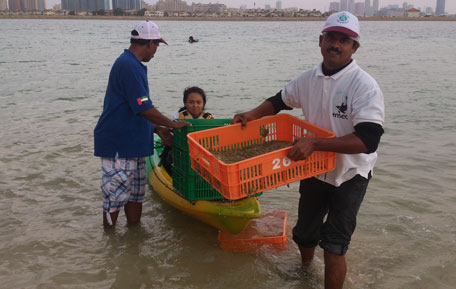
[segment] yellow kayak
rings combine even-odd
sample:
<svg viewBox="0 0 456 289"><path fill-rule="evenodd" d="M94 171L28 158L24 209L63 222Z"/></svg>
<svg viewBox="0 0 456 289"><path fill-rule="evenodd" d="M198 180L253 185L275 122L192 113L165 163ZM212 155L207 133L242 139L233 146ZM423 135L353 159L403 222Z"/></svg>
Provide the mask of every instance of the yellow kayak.
<svg viewBox="0 0 456 289"><path fill-rule="evenodd" d="M184 198L173 186L172 178L163 167L159 166L160 158L159 159L160 150L156 149L154 155L146 158L146 169L148 181L153 191L157 193L165 202L177 209L203 222L220 230L228 232L232 234L236 234L240 232L249 224L252 219L261 217L261 208L257 197L251 197L233 201L225 200L221 201L217 200L204 200L190 201Z"/></svg>

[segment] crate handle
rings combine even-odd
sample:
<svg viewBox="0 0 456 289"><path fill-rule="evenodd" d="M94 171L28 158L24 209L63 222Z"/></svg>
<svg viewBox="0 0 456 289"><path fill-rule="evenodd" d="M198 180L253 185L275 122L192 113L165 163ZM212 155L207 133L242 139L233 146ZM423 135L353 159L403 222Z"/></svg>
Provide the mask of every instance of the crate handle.
<svg viewBox="0 0 456 289"><path fill-rule="evenodd" d="M202 157L201 155L201 160L203 165L207 168L211 167L210 166L210 161L203 155Z"/></svg>

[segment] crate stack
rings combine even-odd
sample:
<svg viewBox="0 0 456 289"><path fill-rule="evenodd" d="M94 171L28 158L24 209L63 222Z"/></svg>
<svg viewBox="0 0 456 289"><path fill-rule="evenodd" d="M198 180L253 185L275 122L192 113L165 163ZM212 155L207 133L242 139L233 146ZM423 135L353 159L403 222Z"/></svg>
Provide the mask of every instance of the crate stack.
<svg viewBox="0 0 456 289"><path fill-rule="evenodd" d="M186 126L180 129L174 131L173 146L172 145L173 162L172 171L173 185L186 199L191 201L202 200L221 200L225 198L206 181L191 168L191 164L187 139L187 134L193 132L229 125L231 123L231 119L186 119L186 121L190 122L192 126Z"/></svg>

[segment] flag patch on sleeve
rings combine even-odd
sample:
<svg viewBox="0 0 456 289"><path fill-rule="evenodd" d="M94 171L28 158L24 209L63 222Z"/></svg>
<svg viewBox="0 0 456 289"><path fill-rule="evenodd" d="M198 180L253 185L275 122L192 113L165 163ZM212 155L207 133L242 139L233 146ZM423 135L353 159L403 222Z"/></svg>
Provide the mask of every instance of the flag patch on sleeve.
<svg viewBox="0 0 456 289"><path fill-rule="evenodd" d="M147 96L141 96L143 97L138 97L137 100L138 105L141 105L145 102L149 100Z"/></svg>

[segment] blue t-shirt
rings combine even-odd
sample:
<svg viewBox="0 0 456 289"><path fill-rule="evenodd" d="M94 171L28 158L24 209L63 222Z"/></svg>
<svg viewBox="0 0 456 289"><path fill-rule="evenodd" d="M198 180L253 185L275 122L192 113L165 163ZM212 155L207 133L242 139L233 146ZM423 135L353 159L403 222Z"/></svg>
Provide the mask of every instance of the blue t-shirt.
<svg viewBox="0 0 456 289"><path fill-rule="evenodd" d="M94 130L94 155L101 157L115 157L116 153L122 158L143 157L148 156L153 154L153 126L151 122L139 115L140 112L154 107L150 99L148 82L147 77L147 67L142 64L133 53L126 49L116 60L111 69L107 88L104 101L103 111Z"/></svg>

